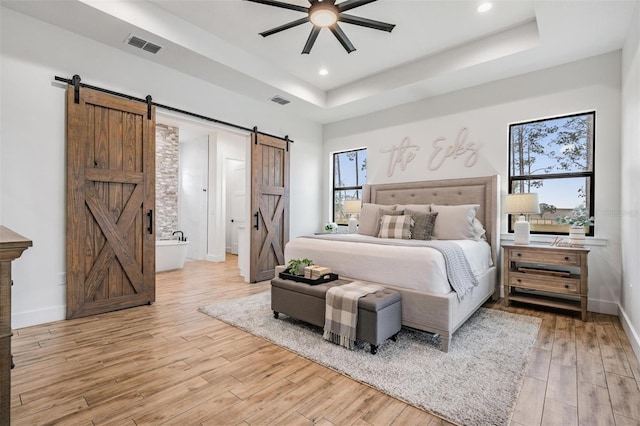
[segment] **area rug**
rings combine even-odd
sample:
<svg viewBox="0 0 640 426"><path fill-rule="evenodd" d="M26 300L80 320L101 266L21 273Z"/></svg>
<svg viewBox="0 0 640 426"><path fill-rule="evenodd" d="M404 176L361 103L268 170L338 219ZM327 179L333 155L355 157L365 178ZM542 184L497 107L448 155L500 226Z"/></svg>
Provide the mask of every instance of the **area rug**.
<svg viewBox="0 0 640 426"><path fill-rule="evenodd" d="M272 342L375 388L389 395L461 425L508 425L540 325L540 319L481 307L454 335L447 354L439 350L439 338L423 332L403 328L396 342L389 341L381 344L376 355L370 355L368 344L364 343L352 351L324 340L321 328L282 315L276 320L270 308L270 291L201 308L200 311Z"/></svg>

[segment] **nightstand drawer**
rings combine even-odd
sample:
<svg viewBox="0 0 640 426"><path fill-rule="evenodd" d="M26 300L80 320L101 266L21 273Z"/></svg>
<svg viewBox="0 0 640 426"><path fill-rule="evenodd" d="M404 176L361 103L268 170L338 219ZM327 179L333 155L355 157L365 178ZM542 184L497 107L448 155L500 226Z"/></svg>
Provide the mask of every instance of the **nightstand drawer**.
<svg viewBox="0 0 640 426"><path fill-rule="evenodd" d="M580 254L568 252L567 253L549 252L542 250L528 250L525 249L521 250L509 250L509 260L514 261L528 263L540 263L557 265L580 266Z"/></svg>
<svg viewBox="0 0 640 426"><path fill-rule="evenodd" d="M580 280L573 278L565 278L523 273L511 273L509 276L509 285L512 286L539 290L557 293L570 294L580 294Z"/></svg>

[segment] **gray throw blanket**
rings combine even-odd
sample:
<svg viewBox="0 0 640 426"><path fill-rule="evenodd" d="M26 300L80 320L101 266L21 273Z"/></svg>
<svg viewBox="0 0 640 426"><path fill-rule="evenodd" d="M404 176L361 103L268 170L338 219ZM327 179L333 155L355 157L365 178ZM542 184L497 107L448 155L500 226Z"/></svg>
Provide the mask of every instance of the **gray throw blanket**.
<svg viewBox="0 0 640 426"><path fill-rule="evenodd" d="M331 287L326 294L326 302L325 321L323 337L327 340L350 349L354 349L356 338L356 332L359 298L379 290L384 290L382 286L366 284L356 281L344 285Z"/></svg>
<svg viewBox="0 0 640 426"><path fill-rule="evenodd" d="M456 291L458 300L462 301L467 293L474 287L478 286L478 281L474 275L467 259L462 249L456 244L450 241L432 240L426 245L441 252L444 258L448 280L454 291Z"/></svg>

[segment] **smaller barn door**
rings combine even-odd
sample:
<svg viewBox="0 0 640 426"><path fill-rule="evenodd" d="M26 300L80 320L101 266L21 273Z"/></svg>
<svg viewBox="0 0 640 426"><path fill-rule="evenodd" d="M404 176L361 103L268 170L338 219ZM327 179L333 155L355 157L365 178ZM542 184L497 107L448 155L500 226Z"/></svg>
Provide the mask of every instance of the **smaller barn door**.
<svg viewBox="0 0 640 426"><path fill-rule="evenodd" d="M275 267L284 263L284 247L289 238L289 160L288 143L284 140L255 133L252 136L252 176L251 229L250 282L257 282L273 278L275 273Z"/></svg>
<svg viewBox="0 0 640 426"><path fill-rule="evenodd" d="M155 231L154 224L155 198L155 110L142 103L127 100L84 88L80 89L79 98L76 103L73 87L68 88L67 97L67 319L82 317L150 303L155 300Z"/></svg>

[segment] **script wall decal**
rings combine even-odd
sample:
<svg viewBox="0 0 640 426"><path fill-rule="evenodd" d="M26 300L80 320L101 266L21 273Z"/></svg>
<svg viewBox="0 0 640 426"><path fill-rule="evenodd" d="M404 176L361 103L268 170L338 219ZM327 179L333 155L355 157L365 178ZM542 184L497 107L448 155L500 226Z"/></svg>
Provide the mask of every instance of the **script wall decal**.
<svg viewBox="0 0 640 426"><path fill-rule="evenodd" d="M434 148L428 163L428 168L433 171L440 168L448 158L455 160L460 157L464 158L464 166L469 168L474 166L478 159L478 153L482 146L481 144L477 144L473 141L467 142L468 129L464 127L459 131L455 141L451 144L447 145L447 137L439 137L434 140L432 144Z"/></svg>
<svg viewBox="0 0 640 426"><path fill-rule="evenodd" d="M381 153L389 153L389 159L387 169L387 176L392 177L395 170L395 166L399 164L402 171L406 169L407 164L411 162L416 156L416 152L421 148L416 145L412 145L409 137L405 137L399 146L393 145L391 149L387 150L381 150Z"/></svg>
<svg viewBox="0 0 640 426"><path fill-rule="evenodd" d="M452 160L463 159L463 165L468 168L473 167L477 162L482 144L476 142L467 138L469 133L468 128L462 127L454 138L450 143L448 138L443 136L435 138L431 144L432 148L431 153L426 161L428 170L435 171L439 169L448 159ZM387 171L387 176L392 177L398 165L400 166L400 170L404 172L408 164L417 158L417 154L421 147L413 143L409 137L405 137L399 145L394 145L389 149L383 149L379 152L383 154L388 154Z"/></svg>

